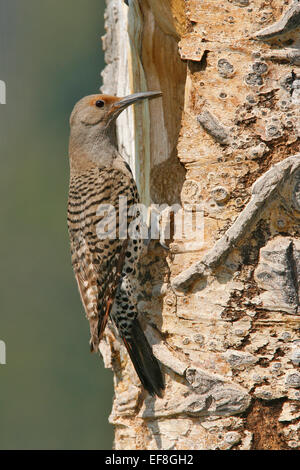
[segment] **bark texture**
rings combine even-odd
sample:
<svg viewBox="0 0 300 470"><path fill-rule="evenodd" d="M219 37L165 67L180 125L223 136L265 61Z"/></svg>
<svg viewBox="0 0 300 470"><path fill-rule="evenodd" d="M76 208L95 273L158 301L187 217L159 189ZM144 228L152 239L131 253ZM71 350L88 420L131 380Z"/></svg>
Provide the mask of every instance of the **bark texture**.
<svg viewBox="0 0 300 470"><path fill-rule="evenodd" d="M118 122L119 149L132 165L144 203L170 204L181 203L187 211L190 204L200 204L204 215L204 240L194 239L192 228L183 241L172 237L168 253L156 242L152 242L140 270L139 310L155 354L162 362L166 380L166 390L163 399L153 399L143 392L126 353L110 328L100 347L107 367L112 367L115 373L115 397L110 420L115 426L115 449L300 449L300 306L300 158L299 147L300 125L300 1L264 0L226 0L222 3L209 0L131 0L128 6L120 0L107 0L105 48L107 66L105 70L103 91L120 95L143 90L162 90L163 98L129 111Z"/></svg>

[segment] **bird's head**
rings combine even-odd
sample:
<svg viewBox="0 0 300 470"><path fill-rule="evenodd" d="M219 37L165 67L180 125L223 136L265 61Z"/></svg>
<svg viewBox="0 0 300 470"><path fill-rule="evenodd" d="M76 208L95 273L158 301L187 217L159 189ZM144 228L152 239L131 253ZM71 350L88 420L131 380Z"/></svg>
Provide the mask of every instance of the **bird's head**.
<svg viewBox="0 0 300 470"><path fill-rule="evenodd" d="M146 99L151 99L162 96L162 92L140 92L142 93L137 93L121 98L113 96L101 94L97 94L84 97L76 104L71 115L70 121L71 127L79 123L85 126L98 126L107 129L116 119L121 113L125 109L129 106L135 103L140 102Z"/></svg>
<svg viewBox="0 0 300 470"><path fill-rule="evenodd" d="M84 97L75 105L70 118L71 135L70 140L70 153L74 152L89 155L98 151L101 144L107 145L107 141L113 141L115 134L115 122L118 116L129 106L147 99L151 99L162 96L162 92L146 92L136 93L122 98L103 94L97 94Z"/></svg>

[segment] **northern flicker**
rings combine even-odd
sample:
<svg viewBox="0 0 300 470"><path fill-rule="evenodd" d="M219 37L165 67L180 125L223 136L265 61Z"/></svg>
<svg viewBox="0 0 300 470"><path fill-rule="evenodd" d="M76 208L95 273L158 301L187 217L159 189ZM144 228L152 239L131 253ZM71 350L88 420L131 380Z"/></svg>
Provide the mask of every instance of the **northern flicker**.
<svg viewBox="0 0 300 470"><path fill-rule="evenodd" d="M76 104L71 115L70 122L71 129L69 150L70 164L70 178L68 212L68 225L71 247L72 263L81 298L90 326L91 338L90 343L92 352L97 350L109 317L115 325L123 341L142 384L150 394L160 396L165 386L158 361L154 356L138 320L137 295L134 288L137 271L137 265L142 248L143 240L131 239L128 234L124 237L118 237L118 229L115 237L99 235L97 228L104 216L99 211L99 207L113 207L115 215L116 229L119 228L121 217L119 203L121 197L126 199L128 209L139 203L138 190L129 166L117 150L115 120L125 108L142 100L161 96L161 92L146 92L133 94L124 98L105 95L93 95L85 97ZM133 216L128 216L127 227L132 222Z"/></svg>

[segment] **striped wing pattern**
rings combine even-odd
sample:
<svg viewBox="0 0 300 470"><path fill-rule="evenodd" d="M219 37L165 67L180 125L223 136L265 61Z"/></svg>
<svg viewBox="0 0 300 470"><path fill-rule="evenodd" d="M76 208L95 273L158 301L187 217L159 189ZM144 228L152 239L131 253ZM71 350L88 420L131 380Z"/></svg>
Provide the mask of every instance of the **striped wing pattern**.
<svg viewBox="0 0 300 470"><path fill-rule="evenodd" d="M118 236L111 238L100 238L97 234L97 226L103 219L103 214L99 214L99 205L108 204L115 207L116 224L118 228L119 218L119 196L127 197L128 206L138 202L138 195L134 180L119 170L113 168L102 170L98 168L93 168L79 174L71 174L69 193L68 212L68 226L71 244L72 263L82 302L88 319L90 323L91 341L91 350L96 351L104 331L113 303L122 272L128 240L120 240Z"/></svg>

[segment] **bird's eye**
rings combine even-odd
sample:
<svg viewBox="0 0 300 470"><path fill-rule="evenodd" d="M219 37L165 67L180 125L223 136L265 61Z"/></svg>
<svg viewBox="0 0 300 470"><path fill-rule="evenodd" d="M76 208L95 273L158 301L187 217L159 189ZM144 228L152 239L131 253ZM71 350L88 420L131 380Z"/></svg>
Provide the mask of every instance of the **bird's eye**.
<svg viewBox="0 0 300 470"><path fill-rule="evenodd" d="M105 104L106 103L102 100L97 100L96 103L95 103L98 108L102 108Z"/></svg>

